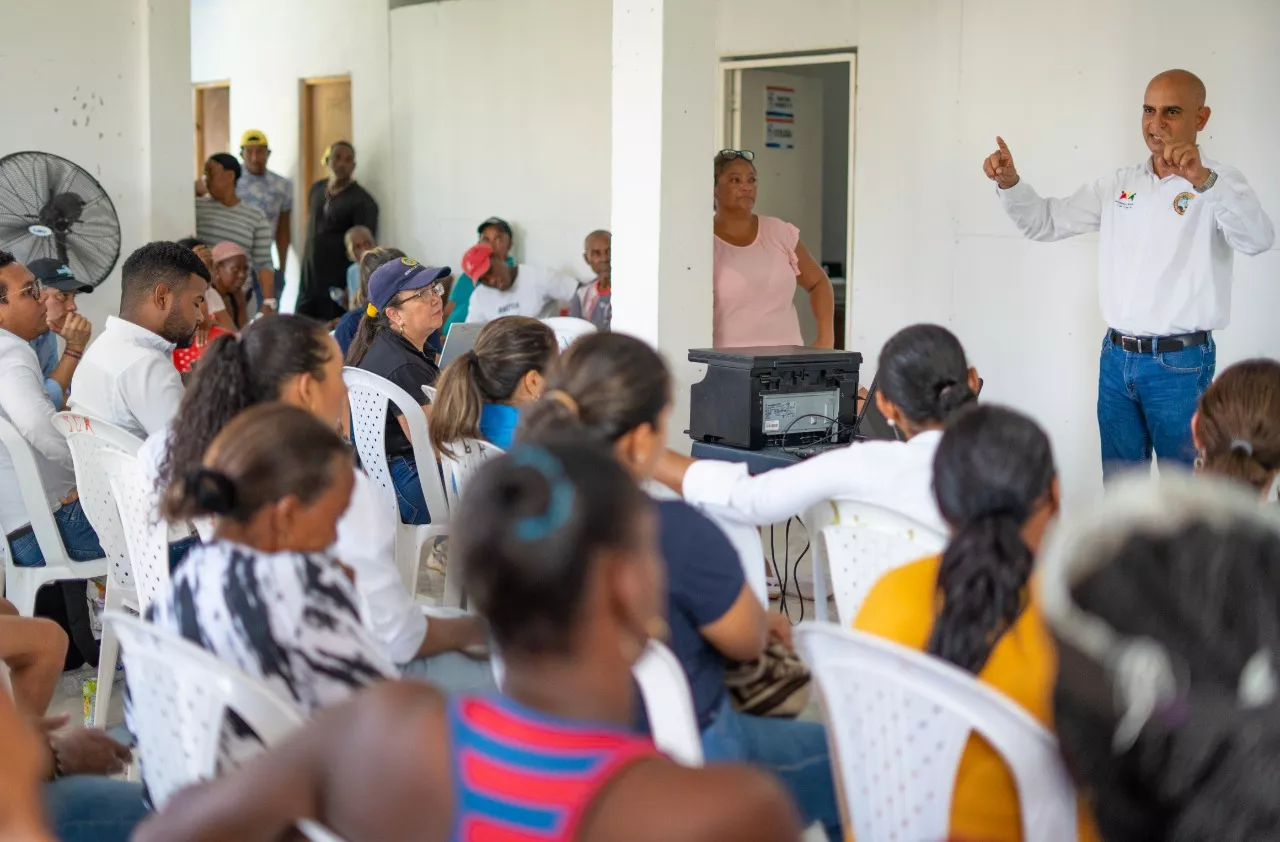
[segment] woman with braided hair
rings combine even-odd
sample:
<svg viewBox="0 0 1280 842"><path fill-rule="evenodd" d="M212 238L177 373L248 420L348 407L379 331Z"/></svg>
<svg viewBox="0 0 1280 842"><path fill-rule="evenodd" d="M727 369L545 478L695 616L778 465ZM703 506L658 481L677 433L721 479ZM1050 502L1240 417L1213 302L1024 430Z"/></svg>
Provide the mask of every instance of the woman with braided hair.
<svg viewBox="0 0 1280 842"><path fill-rule="evenodd" d="M1059 507L1059 483L1048 436L1034 421L1005 407L983 406L963 411L949 424L938 447L934 463L933 486L939 509L951 532L943 556L924 559L886 574L873 588L855 620L855 628L921 650L952 663L1008 696L1043 724L1052 728L1051 696L1057 663L1054 648L1033 594L1034 554ZM954 838L1009 842L1022 839L1017 793L1011 773L995 750L977 734L971 736L958 768L951 814L951 832ZM1080 815L1081 840L1095 838L1089 818Z"/></svg>

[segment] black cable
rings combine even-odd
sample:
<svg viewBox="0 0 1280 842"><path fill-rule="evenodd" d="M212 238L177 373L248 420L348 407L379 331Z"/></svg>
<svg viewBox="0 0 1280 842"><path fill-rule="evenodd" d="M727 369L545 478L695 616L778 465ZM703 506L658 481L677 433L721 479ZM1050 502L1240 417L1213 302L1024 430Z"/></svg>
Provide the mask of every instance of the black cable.
<svg viewBox="0 0 1280 842"><path fill-rule="evenodd" d="M839 438L839 421L824 415L815 413L810 413L796 417L781 434L784 452L795 456L798 449L826 442L834 437ZM785 445L786 437L801 419L810 418L820 418L828 422L828 433L816 442L807 445L803 444L789 447Z"/></svg>
<svg viewBox="0 0 1280 842"><path fill-rule="evenodd" d="M796 584L796 591L800 601L800 615L799 622L803 622L804 618L804 598L800 590L798 574L799 565L805 554L809 552L811 544L811 540L806 529L806 545L795 561L793 568L793 578ZM803 521L799 522L804 526Z"/></svg>

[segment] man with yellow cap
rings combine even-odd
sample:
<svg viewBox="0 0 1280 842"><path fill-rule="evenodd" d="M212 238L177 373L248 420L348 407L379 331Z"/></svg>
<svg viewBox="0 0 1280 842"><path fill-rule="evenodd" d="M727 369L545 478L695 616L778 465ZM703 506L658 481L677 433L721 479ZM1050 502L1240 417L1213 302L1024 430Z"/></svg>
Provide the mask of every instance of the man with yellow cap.
<svg viewBox="0 0 1280 842"><path fill-rule="evenodd" d="M243 133L240 148L244 169L237 186L237 193L244 202L261 210L267 218L276 245L278 266L275 288L277 295L283 288L283 275L291 238L291 217L293 186L289 179L267 169L267 163L271 153L266 134L258 129L249 129Z"/></svg>

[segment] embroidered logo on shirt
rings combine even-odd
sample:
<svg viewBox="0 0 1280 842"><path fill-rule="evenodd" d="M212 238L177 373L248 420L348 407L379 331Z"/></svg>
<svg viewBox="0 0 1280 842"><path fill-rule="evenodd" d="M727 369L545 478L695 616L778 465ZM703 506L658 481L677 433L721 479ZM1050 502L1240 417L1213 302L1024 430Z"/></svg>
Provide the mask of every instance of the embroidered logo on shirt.
<svg viewBox="0 0 1280 842"><path fill-rule="evenodd" d="M1184 215L1193 199L1195 198L1195 194L1188 192L1181 192L1175 199L1173 203L1173 209L1180 215Z"/></svg>
<svg viewBox="0 0 1280 842"><path fill-rule="evenodd" d="M1118 207L1125 208L1132 208L1137 194L1133 192L1122 191L1115 203Z"/></svg>

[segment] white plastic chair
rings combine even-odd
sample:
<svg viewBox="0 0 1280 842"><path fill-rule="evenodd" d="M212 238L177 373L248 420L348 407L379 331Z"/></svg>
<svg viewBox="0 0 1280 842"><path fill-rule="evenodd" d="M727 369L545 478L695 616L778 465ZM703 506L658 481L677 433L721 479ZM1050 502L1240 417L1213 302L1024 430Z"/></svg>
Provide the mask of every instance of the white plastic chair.
<svg viewBox="0 0 1280 842"><path fill-rule="evenodd" d="M797 648L810 667L829 723L828 734L841 793L844 824L860 840L935 840L948 838L956 771L970 734L976 732L1000 754L1013 774L1021 807L1023 839L1027 842L1059 842L1076 839L1076 795L1053 736L1016 704L964 671L938 659L876 637L822 623L803 623L794 631Z"/></svg>
<svg viewBox="0 0 1280 842"><path fill-rule="evenodd" d="M382 489L390 505L398 509L385 446L385 428L389 411L388 401L394 403L407 420L415 459L432 523L424 526L400 523L397 528L395 547L397 564L409 592L415 595L422 548L431 538L449 535L449 512L447 499L434 452L430 444L428 423L421 406L404 391L389 381L364 370L348 367L343 369L343 378L348 390L352 414L352 434L364 469L375 485ZM450 606L462 605L461 589L456 576L446 575L444 604Z"/></svg>
<svg viewBox="0 0 1280 842"><path fill-rule="evenodd" d="M124 613L110 613L104 616L120 639L129 680L133 726L150 797L158 809L179 789L215 776L225 713L233 710L268 746L279 741L303 725L303 717L294 707L263 684L174 633Z"/></svg>
<svg viewBox="0 0 1280 842"><path fill-rule="evenodd" d="M598 332L596 326L589 321L572 317L556 316L542 319L540 320L552 329L556 335L561 351L565 350L579 338Z"/></svg>
<svg viewBox="0 0 1280 842"><path fill-rule="evenodd" d="M851 625L870 590L881 577L892 570L923 558L941 553L946 544L946 537L927 526L895 512L872 505L841 502L837 504L838 524L822 527L815 544L819 549L813 563L815 614L818 620L827 620L827 586L822 567L829 566L839 624L846 627Z"/></svg>
<svg viewBox="0 0 1280 842"><path fill-rule="evenodd" d="M654 742L659 749L681 765L700 768L704 761L701 739L690 689L682 666L670 649L660 642L651 640L643 656L633 667L633 675L640 689Z"/></svg>
<svg viewBox="0 0 1280 842"><path fill-rule="evenodd" d="M136 590L139 613L144 613L154 600L168 592L170 582L168 528L167 523L153 510L154 498L149 492L152 483L139 459L135 456L120 452L100 452L94 457L105 473L112 489L129 553Z"/></svg>
<svg viewBox="0 0 1280 842"><path fill-rule="evenodd" d="M633 676L639 687L654 742L657 748L682 765L699 768L704 762L701 739L690 689L682 666L674 654L662 642L651 640L641 658L632 668ZM496 649L491 652L491 663L497 687L503 689L505 674L505 663Z"/></svg>
<svg viewBox="0 0 1280 842"><path fill-rule="evenodd" d="M31 525L45 562L44 566L31 568L15 566L8 540L0 535L0 548L4 554L4 589L7 599L14 604L21 616L33 616L37 592L44 584L66 580L83 580L105 576L109 566L106 558L80 562L71 560L61 539L38 468L35 456L29 444L7 419L0 418L0 445L6 449L13 464L23 505L31 518Z"/></svg>
<svg viewBox="0 0 1280 842"><path fill-rule="evenodd" d="M444 477L444 484L452 515L455 511L464 485L486 461L504 453L502 449L482 439L464 439L451 445L455 456L450 456L446 453L440 453Z"/></svg>
<svg viewBox="0 0 1280 842"><path fill-rule="evenodd" d="M99 456L104 451L135 455L142 446L142 441L126 431L107 422L71 412L60 412L55 415L54 425L66 438L71 451L80 501L103 547L108 564L105 609L109 611L125 610L140 611L132 573L129 551L113 491ZM119 644L112 630L104 626L101 636L93 726L105 727L113 688Z"/></svg>

